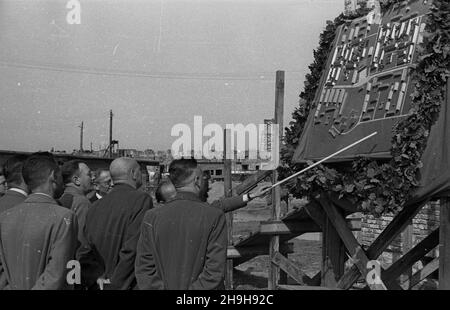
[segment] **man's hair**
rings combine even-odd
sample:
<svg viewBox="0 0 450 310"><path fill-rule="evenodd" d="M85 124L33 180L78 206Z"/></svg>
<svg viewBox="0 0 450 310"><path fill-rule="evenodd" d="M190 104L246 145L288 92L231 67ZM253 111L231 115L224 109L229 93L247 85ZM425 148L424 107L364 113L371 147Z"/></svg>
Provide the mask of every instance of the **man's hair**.
<svg viewBox="0 0 450 310"><path fill-rule="evenodd" d="M81 160L71 160L66 162L65 162L62 167L62 175L64 184L67 184L72 182L72 177L79 174L80 171L79 166L81 164L87 164L83 161Z"/></svg>
<svg viewBox="0 0 450 310"><path fill-rule="evenodd" d="M185 181L189 178L198 166L197 160L193 159L179 159L171 162L169 166L169 178L175 187L180 187L185 185Z"/></svg>
<svg viewBox="0 0 450 310"><path fill-rule="evenodd" d="M53 158L49 156L42 155L36 154L38 155L32 155L24 162L22 170L23 177L25 182L28 186L30 190L33 190L39 186L45 183L47 179L52 172L58 172L59 168L56 162Z"/></svg>
<svg viewBox="0 0 450 310"><path fill-rule="evenodd" d="M27 158L27 156L25 155L16 155L11 157L4 163L3 168L3 173L5 177L6 181L9 185L19 185L21 184L23 179L22 176L22 171L23 165Z"/></svg>

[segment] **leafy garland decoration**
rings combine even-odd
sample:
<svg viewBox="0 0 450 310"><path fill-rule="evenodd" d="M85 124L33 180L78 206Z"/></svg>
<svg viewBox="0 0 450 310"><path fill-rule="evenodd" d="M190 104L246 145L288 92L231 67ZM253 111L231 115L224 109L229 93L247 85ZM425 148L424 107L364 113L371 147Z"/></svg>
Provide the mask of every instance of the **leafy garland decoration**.
<svg viewBox="0 0 450 310"><path fill-rule="evenodd" d="M418 64L412 71L412 78L415 84L415 90L411 95L413 108L409 115L393 128L391 160L383 162L365 158L354 159L350 165L330 166L320 165L300 176L290 191L296 197L312 197L318 192L323 191L339 193L339 197L345 197L358 206L360 211L378 216L387 213L398 213L419 183L418 173L422 165L421 158L426 146L430 130L438 117L441 104L445 99L445 86L450 74L450 6L449 0L433 0L429 14L423 43L418 48L419 55ZM320 37L319 48L314 51L314 62L309 66L310 72L305 77L304 89L300 95L300 104L292 114L293 120L286 129L283 147L281 151L282 165L279 170L281 177L287 176L302 168L302 165L292 163L291 160L310 111L313 107L313 100L333 42L337 28L347 20L365 15L367 11L363 10L350 17L340 15L333 22L329 22ZM400 0L388 0L381 3L384 12Z"/></svg>

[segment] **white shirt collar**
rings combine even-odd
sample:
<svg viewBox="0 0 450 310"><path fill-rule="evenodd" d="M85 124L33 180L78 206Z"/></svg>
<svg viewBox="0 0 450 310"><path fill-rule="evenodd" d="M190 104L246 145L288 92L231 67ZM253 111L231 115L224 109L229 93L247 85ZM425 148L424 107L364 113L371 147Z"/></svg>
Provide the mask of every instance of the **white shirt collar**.
<svg viewBox="0 0 450 310"><path fill-rule="evenodd" d="M103 199L102 198L101 194L100 196L97 192L95 193L97 198L99 199Z"/></svg>
<svg viewBox="0 0 450 310"><path fill-rule="evenodd" d="M9 190L17 192L24 195L26 197L28 196L27 192L24 191L24 190L17 188L9 188Z"/></svg>

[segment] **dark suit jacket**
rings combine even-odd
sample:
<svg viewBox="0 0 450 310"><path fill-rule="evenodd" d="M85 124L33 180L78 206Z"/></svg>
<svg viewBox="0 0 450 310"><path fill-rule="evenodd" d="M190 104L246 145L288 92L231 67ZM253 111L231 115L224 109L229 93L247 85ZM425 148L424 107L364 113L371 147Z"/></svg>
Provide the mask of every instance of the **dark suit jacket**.
<svg viewBox="0 0 450 310"><path fill-rule="evenodd" d="M8 210L0 215L0 289L18 289L22 290L35 289L45 289L52 290L73 288L66 282L67 268L67 263L75 258L77 243L77 230L78 226L75 215L72 211L57 205L56 201L47 196L39 194L31 194L24 202Z"/></svg>
<svg viewBox="0 0 450 310"><path fill-rule="evenodd" d="M79 238L80 242L83 241L83 231L87 214L89 209L91 206L89 199L85 196L81 190L72 185L67 185L63 194L60 200L63 206L72 210L76 214L79 227L78 229L79 233ZM66 204L70 203L70 205Z"/></svg>
<svg viewBox="0 0 450 310"><path fill-rule="evenodd" d="M84 238L86 242L78 251L77 256L84 270L88 270L92 275L81 275L87 281L86 286L91 286L98 276L109 279L111 283L106 289L132 289L137 285L134 270L134 265L136 254L136 248L140 233L140 229L145 212L153 207L151 196L126 184L115 184L113 190L107 195L93 204L87 214L84 231Z"/></svg>
<svg viewBox="0 0 450 310"><path fill-rule="evenodd" d="M225 215L221 210L211 207L206 203L201 201L195 194L186 192L178 192L175 199L166 203L164 207L148 211L145 215L137 250L136 265L136 276L139 289L202 290L218 289L223 283L226 259L227 243L227 231Z"/></svg>
<svg viewBox="0 0 450 310"><path fill-rule="evenodd" d="M7 190L6 194L2 197L0 199L0 214L5 211L23 202L27 197L21 193L15 191L9 190Z"/></svg>

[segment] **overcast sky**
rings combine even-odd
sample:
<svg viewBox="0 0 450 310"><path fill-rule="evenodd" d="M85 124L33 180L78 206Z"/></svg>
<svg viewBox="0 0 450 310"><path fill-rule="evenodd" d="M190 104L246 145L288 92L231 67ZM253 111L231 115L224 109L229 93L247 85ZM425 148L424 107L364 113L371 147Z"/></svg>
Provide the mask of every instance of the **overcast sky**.
<svg viewBox="0 0 450 310"><path fill-rule="evenodd" d="M285 101L285 125L290 121L292 112L298 104L298 95L303 86L303 79L327 20L335 18L343 9L344 0L125 0L81 0L81 24L69 25L66 20L68 0L0 0L0 149L7 150L30 151L55 149L71 151L79 147L79 125L83 120L85 126L84 147L88 148L91 141L95 149L108 141L109 109L114 111L114 138L119 140L121 148L154 149L168 149L176 138L170 136L172 125L183 122L193 127L194 115L202 115L204 123L252 123L259 124L266 118L272 118L274 107L274 76L276 70L286 70Z"/></svg>

